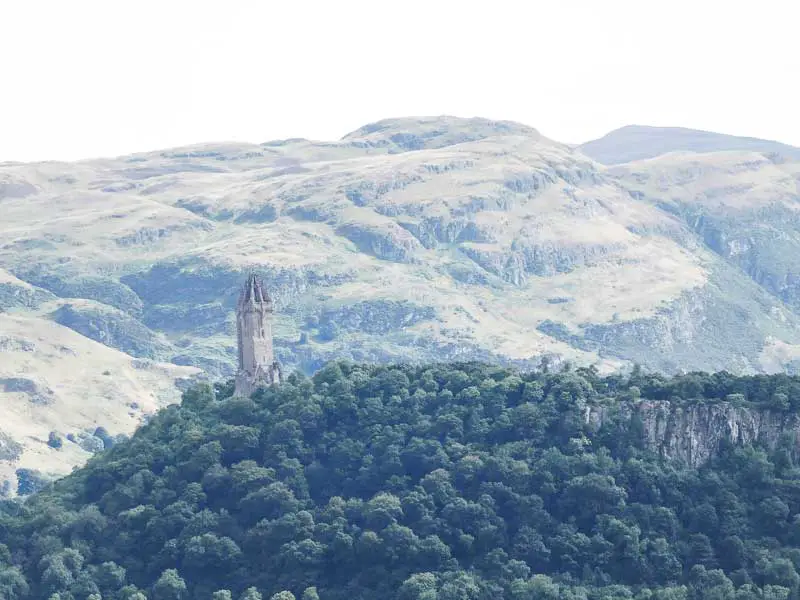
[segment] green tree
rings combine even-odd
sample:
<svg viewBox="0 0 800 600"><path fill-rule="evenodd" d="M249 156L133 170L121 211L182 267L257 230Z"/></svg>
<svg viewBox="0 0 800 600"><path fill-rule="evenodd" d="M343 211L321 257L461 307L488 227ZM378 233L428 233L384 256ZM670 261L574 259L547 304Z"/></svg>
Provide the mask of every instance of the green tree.
<svg viewBox="0 0 800 600"><path fill-rule="evenodd" d="M426 572L412 575L403 582L399 592L399 596L400 600L437 600L437 582L435 573Z"/></svg>
<svg viewBox="0 0 800 600"><path fill-rule="evenodd" d="M155 583L153 587L153 600L183 600L188 597L188 593L186 583L176 569L167 569L161 575Z"/></svg>
<svg viewBox="0 0 800 600"><path fill-rule="evenodd" d="M302 600L320 600L317 590L317 588L312 586L305 589L302 596Z"/></svg>
<svg viewBox="0 0 800 600"><path fill-rule="evenodd" d="M26 597L29 593L30 587L23 573L16 567L0 567L0 599L7 600L18 600Z"/></svg>

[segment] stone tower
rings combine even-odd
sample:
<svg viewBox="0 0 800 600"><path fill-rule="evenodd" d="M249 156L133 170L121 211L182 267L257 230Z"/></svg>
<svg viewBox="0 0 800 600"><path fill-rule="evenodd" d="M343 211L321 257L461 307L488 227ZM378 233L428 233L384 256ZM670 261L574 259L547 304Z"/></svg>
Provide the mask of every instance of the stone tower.
<svg viewBox="0 0 800 600"><path fill-rule="evenodd" d="M272 338L272 322L273 307L271 299L261 282L255 275L251 273L241 291L237 308L238 359L238 370L235 382L235 395L249 396L258 387L281 382L281 367L274 357Z"/></svg>

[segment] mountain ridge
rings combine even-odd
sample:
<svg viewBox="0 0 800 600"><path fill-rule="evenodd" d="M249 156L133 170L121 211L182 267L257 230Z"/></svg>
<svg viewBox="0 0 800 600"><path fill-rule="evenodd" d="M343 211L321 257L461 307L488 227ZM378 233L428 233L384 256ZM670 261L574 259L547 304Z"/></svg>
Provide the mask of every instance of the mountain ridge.
<svg viewBox="0 0 800 600"><path fill-rule="evenodd" d="M164 387L191 376L229 377L235 368L234 295L247 271L261 272L276 302L276 355L287 367L312 372L331 359L379 362L477 359L531 369L544 360L594 365L603 372L627 368L634 362L665 372L727 369L747 373L800 369L800 294L797 265L790 260L800 252L799 186L800 162L742 151L674 155L607 167L521 123L480 119L419 117L384 120L364 126L331 143L294 139L253 144L237 143L204 144L73 163L29 163L0 166L0 204L6 221L0 230L0 309L43 330L125 360L128 366L150 360ZM49 364L36 375L65 407L77 400L67 387L59 388L60 366ZM16 349L0 367L0 377L16 377L31 357ZM45 423L38 434L41 456L47 456ZM86 395L102 394L93 371ZM134 397L124 397L116 409L125 414ZM175 397L167 393L151 407Z"/></svg>

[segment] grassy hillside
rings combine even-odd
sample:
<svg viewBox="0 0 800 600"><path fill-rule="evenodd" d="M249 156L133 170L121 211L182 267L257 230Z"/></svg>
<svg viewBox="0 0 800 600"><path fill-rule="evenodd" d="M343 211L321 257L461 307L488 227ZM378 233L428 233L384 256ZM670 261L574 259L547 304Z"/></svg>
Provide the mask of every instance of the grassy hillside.
<svg viewBox="0 0 800 600"><path fill-rule="evenodd" d="M0 481L8 480L13 490L16 486L16 468L35 469L46 474L63 475L91 456L91 447L80 443L78 439L102 426L113 434L129 434L140 424L143 417L180 398L176 383L187 382L197 375L198 369L138 359L88 339L48 319L14 313L0 313L0 439L13 440L12 451L0 452ZM57 434L64 442L58 450L47 444L51 433ZM66 440L67 435L75 436L76 441Z"/></svg>
<svg viewBox="0 0 800 600"><path fill-rule="evenodd" d="M1 424L12 401L21 403L46 440L36 390L50 389L70 406L83 405L94 415L108 361L125 361L127 378L138 381L145 363L158 373L158 390L198 370L210 377L230 377L235 369L234 306L238 287L251 269L263 275L276 302L276 352L283 365L310 373L332 358L368 362L482 360L524 367L568 361L610 372L637 362L665 372L726 369L738 373L797 371L800 354L799 273L792 259L800 248L797 191L800 163L752 152L671 155L609 168L525 125L491 120L429 117L386 120L366 126L332 143L295 139L253 144L208 144L98 160L0 165L0 308L6 318L27 319L12 341L15 348L31 347L33 336L57 337L65 350L49 355L17 350L4 356L2 377L15 377L29 369L35 385L1 388L0 417ZM74 354L82 356L81 369L89 389L59 383ZM125 390L110 400L121 415L134 400Z"/></svg>
<svg viewBox="0 0 800 600"><path fill-rule="evenodd" d="M724 443L700 470L661 460L647 449L642 423L623 412L599 426L586 418L586 408L665 398L676 404L714 403L733 398L743 407L765 407L794 415L800 408L800 379L781 376L736 378L726 373L669 378L635 372L629 377L600 377L593 369L529 374L478 364L382 367L332 362L310 379L296 373L282 386L259 390L251 399L230 396L232 384L195 387L184 394L183 403L163 410L130 439L91 459L88 465L23 503L7 502L0 509L0 591L3 598L201 600L231 598L315 599L609 599L794 598L800 588L798 465L797 440L787 437L770 451Z"/></svg>

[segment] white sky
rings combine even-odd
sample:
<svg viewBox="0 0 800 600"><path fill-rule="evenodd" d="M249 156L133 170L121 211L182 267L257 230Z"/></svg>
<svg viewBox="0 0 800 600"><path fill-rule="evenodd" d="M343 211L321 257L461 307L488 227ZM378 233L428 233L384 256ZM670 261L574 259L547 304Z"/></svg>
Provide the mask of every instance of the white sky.
<svg viewBox="0 0 800 600"><path fill-rule="evenodd" d="M625 124L675 125L773 139L800 146L798 99L800 75L800 3L796 0L514 0L399 0L0 0L0 160L72 159L116 155L199 142L233 140L258 142L287 137L336 139L366 123L387 117L442 114L516 120L538 128L543 134L564 142L584 142Z"/></svg>

